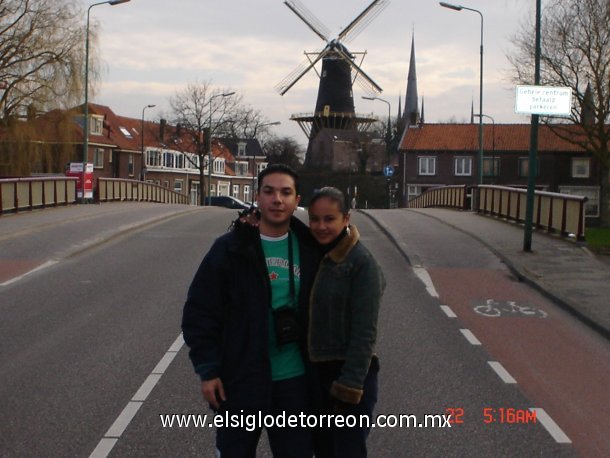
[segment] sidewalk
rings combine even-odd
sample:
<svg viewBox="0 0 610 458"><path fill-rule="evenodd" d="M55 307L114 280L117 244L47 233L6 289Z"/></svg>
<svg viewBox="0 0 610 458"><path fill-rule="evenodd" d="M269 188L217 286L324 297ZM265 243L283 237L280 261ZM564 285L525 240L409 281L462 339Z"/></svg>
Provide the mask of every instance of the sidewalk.
<svg viewBox="0 0 610 458"><path fill-rule="evenodd" d="M610 264L601 260L577 243L546 234L534 232L532 239L532 252L523 252L523 243L524 231L522 226L470 212L445 209L413 209L393 211L415 212L437 220L447 225L470 235L486 246L494 253L521 279L530 284L606 337L610 339ZM400 227L386 227L383 218L383 211L367 210L363 212L372 218L391 235L405 230Z"/></svg>

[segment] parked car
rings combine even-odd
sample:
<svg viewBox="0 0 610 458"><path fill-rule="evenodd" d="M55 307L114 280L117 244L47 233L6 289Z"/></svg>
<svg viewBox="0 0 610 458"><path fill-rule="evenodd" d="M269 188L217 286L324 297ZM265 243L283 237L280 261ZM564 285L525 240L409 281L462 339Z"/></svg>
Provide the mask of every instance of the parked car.
<svg viewBox="0 0 610 458"><path fill-rule="evenodd" d="M230 196L211 196L211 206L219 206L232 209L246 209L250 208L250 205L234 197Z"/></svg>

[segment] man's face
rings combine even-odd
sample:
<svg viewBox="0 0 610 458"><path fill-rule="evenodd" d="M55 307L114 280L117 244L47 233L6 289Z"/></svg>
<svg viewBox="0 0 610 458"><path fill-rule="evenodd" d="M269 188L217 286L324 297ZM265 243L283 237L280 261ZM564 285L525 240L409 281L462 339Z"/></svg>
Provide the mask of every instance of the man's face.
<svg viewBox="0 0 610 458"><path fill-rule="evenodd" d="M297 207L300 199L296 192L294 179L290 175L283 173L271 173L263 178L257 198L258 209L260 212L261 223L276 226L286 224Z"/></svg>

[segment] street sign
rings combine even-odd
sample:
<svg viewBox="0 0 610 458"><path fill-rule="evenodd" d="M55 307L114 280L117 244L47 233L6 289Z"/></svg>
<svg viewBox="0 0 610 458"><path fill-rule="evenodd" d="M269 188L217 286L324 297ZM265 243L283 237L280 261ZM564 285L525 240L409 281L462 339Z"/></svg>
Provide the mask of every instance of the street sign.
<svg viewBox="0 0 610 458"><path fill-rule="evenodd" d="M572 100L572 89L568 87L538 86L520 86L516 87L515 113L546 115L565 116L569 116L571 112Z"/></svg>
<svg viewBox="0 0 610 458"><path fill-rule="evenodd" d="M384 167L383 172L386 177L390 177L393 176L394 172L394 169L392 165L387 165L385 166Z"/></svg>

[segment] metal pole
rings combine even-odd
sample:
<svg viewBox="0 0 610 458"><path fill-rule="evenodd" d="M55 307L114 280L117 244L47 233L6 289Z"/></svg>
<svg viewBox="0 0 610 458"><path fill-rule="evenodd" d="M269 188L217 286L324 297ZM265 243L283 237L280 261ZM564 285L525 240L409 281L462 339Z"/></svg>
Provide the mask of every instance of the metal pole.
<svg viewBox="0 0 610 458"><path fill-rule="evenodd" d="M528 180L526 204L523 250L531 253L533 222L533 213L536 177L537 171L538 128L539 124L539 115L533 113L531 117L530 142L530 149L528 159ZM541 0L536 0L535 50L535 86L540 84L541 34Z"/></svg>
<svg viewBox="0 0 610 458"><path fill-rule="evenodd" d="M89 36L90 12L93 7L105 4L109 4L112 6L131 1L129 0L108 0L101 2L95 3L89 6L87 12L85 50L85 86L84 109L84 135L82 159L83 168L82 175L82 194L81 203L85 203L85 175L88 157L89 139L89 120L88 97L88 89L89 85L88 81L89 77Z"/></svg>
<svg viewBox="0 0 610 458"><path fill-rule="evenodd" d="M479 93L479 114L483 115L483 26L484 20L481 11L461 5L456 5L444 2L438 2L443 7L458 11L466 10L478 13L480 17L480 70ZM478 184L483 184L483 178L483 120L481 115L479 118L479 141L478 164Z"/></svg>
<svg viewBox="0 0 610 458"><path fill-rule="evenodd" d="M209 111L208 130L208 134L206 140L207 147L208 151L208 184L207 188L208 206L212 205L211 204L211 172L213 164L212 143L212 100L217 97L227 97L231 95L235 94L235 92L231 92L227 93L224 93L212 95L209 100ZM218 193L218 189L216 192Z"/></svg>
<svg viewBox="0 0 610 458"><path fill-rule="evenodd" d="M146 108L152 108L156 106L155 104L150 104L143 107L142 111L141 126L141 173L142 181L145 181L146 175L146 164L145 160L144 139L144 116Z"/></svg>

